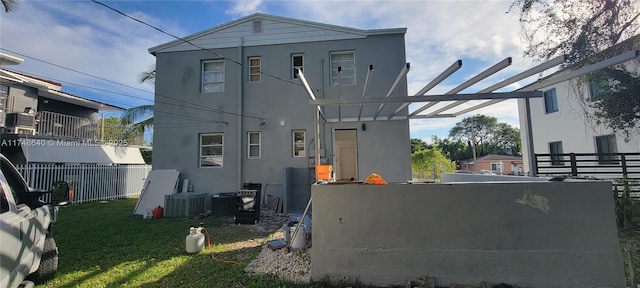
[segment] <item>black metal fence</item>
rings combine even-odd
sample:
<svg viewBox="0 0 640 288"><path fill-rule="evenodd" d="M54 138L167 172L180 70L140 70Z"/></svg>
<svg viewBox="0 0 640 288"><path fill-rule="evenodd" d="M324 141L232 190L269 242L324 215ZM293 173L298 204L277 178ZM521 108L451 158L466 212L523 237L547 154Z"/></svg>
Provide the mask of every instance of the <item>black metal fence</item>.
<svg viewBox="0 0 640 288"><path fill-rule="evenodd" d="M570 153L566 154L536 154L534 167L535 167L537 175L544 176L558 175L575 176L589 176L597 178L610 179L616 179L625 177L640 179L640 153L610 153L606 154L590 153Z"/></svg>
<svg viewBox="0 0 640 288"><path fill-rule="evenodd" d="M612 180L614 188L618 191L622 191L622 182L617 180L627 178L632 182L632 192L636 195L640 194L640 153L569 153L567 154L536 154L534 166L538 176L554 176L583 177L601 179Z"/></svg>

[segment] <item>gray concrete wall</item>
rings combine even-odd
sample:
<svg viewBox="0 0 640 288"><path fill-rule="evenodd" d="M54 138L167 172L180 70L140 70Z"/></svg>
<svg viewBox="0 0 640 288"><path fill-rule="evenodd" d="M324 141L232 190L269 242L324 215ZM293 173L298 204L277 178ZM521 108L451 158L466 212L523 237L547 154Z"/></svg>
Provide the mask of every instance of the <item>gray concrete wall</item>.
<svg viewBox="0 0 640 288"><path fill-rule="evenodd" d="M529 177L521 176L499 175L470 174L464 173L443 173L441 176L441 183L466 182L487 182L496 181L519 182L529 182L533 181L537 182L544 181L549 181L550 177Z"/></svg>
<svg viewBox="0 0 640 288"><path fill-rule="evenodd" d="M477 284L484 280L494 283L504 283L526 287L625 287L610 182L507 182L501 183L487 183L352 185L316 185L312 187L313 208L312 253L311 276L313 280L348 281L379 286L404 285L408 279L425 276L435 276L437 285L462 284Z"/></svg>
<svg viewBox="0 0 640 288"><path fill-rule="evenodd" d="M182 176L191 180L195 192L216 193L234 191L244 182L271 184L282 184L284 180L283 167L303 168L314 167L313 158L292 156L292 130L303 129L306 133L307 156L312 156L314 144L314 110L304 89L291 75L291 54L304 53L304 73L318 98L337 98L360 98L369 65L375 65L375 76L370 88L372 96L384 96L406 61L404 35L400 33L392 35L376 35L361 39L247 47L242 46L242 39L238 38L238 48L216 49L215 52L227 58L243 63L244 67L225 60L225 91L221 93L201 93L201 61L221 58L208 51L193 51L157 53L156 60L157 65L154 128L154 169L179 169ZM366 177L372 172L382 173L388 181L405 181L411 178L409 123L406 119L390 121L367 122L367 131L358 131L359 177ZM329 69L330 51L354 50L356 57L356 85L342 87L330 86ZM198 168L199 133L224 133L224 168ZM336 127L361 127L362 122L352 122L347 124L323 124L320 142L325 152L326 160L330 160L332 143L331 130ZM290 84L262 74L260 82L248 82L248 57L261 56L263 72L291 82ZM261 159L247 159L247 133L251 132L262 132ZM408 90L404 79L393 95L406 95ZM336 107L327 107L327 116L337 115ZM366 105L365 112L377 111L378 105ZM397 105L387 105L384 111L396 109ZM380 51L384 51L384 57L380 57ZM359 109L355 106L348 109Z"/></svg>

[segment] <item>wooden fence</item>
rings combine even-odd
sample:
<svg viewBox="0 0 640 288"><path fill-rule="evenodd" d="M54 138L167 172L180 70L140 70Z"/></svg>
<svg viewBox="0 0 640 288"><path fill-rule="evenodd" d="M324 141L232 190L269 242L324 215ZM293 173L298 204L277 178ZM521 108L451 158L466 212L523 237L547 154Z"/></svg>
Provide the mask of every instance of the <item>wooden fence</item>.
<svg viewBox="0 0 640 288"><path fill-rule="evenodd" d="M88 164L66 165L44 164L17 165L18 170L26 180L30 187L40 189L49 190L53 182L58 181L65 181L71 184L74 190L74 196L73 203L81 203L95 201L119 199L139 196L142 190L146 178L151 169L151 165L104 165Z"/></svg>

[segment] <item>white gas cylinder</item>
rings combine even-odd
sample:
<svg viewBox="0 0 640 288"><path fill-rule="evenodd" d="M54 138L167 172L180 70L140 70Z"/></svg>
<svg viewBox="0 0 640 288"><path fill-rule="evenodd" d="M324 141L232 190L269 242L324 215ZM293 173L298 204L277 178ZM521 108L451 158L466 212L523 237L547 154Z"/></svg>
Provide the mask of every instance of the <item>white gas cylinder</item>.
<svg viewBox="0 0 640 288"><path fill-rule="evenodd" d="M189 253L198 253L203 250L205 241L205 236L201 232L202 228L201 227L197 228L193 227L190 227L190 234L186 236L186 252Z"/></svg>

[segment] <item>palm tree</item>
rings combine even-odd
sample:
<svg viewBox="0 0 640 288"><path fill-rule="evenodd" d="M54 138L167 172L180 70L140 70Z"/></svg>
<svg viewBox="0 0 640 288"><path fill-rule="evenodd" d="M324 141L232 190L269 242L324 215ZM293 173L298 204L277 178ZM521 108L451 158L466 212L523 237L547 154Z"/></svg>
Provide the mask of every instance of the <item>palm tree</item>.
<svg viewBox="0 0 640 288"><path fill-rule="evenodd" d="M127 133L131 133L133 135L143 135L146 127L147 128L153 127L153 116L154 106L152 105L141 105L132 107L126 110L121 117L123 123L130 125ZM155 69L155 65L150 65L149 70L141 72L138 76L138 81L141 83L146 83L150 85L155 85L155 77L156 73ZM144 119L141 122L140 119Z"/></svg>
<svg viewBox="0 0 640 288"><path fill-rule="evenodd" d="M5 13L13 11L17 8L18 4L18 1L16 0L0 0L4 8L5 12Z"/></svg>

